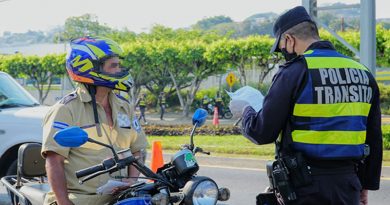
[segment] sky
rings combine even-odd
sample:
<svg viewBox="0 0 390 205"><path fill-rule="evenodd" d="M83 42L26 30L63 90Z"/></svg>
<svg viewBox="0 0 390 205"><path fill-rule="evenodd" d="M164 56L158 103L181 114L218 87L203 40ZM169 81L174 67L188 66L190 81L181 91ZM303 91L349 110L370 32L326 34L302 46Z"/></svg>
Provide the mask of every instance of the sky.
<svg viewBox="0 0 390 205"><path fill-rule="evenodd" d="M68 17L75 16L80 16L84 14L89 13L97 15L99 22L104 23L111 27L119 29L126 28L137 33L142 32L147 32L153 25L158 24L173 28L178 28L189 27L204 18L220 15L230 16L234 21L242 21L246 18L254 14L268 12L280 13L295 6L301 5L302 0L0 0L0 36L6 31L10 31L14 33L23 32L30 30L47 30L63 24ZM390 0L376 0L376 14L377 18L390 18L390 12L387 11L390 6ZM319 5L339 2L340 0L318 0ZM359 0L342 0L345 3L359 3Z"/></svg>

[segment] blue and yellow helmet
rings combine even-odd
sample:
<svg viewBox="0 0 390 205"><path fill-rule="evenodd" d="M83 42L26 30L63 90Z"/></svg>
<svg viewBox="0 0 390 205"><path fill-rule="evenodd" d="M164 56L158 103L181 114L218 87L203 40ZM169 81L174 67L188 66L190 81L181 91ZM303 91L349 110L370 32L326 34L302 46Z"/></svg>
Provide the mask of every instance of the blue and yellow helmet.
<svg viewBox="0 0 390 205"><path fill-rule="evenodd" d="M117 43L107 38L95 37L83 37L77 39L71 40L70 45L71 49L66 58L66 67L71 79L77 82L99 86L107 87L118 90L127 91L129 90L133 83L130 75L128 71L124 70L116 74L110 74L103 72L102 67L104 60L113 57L120 57L123 53L123 51Z"/></svg>

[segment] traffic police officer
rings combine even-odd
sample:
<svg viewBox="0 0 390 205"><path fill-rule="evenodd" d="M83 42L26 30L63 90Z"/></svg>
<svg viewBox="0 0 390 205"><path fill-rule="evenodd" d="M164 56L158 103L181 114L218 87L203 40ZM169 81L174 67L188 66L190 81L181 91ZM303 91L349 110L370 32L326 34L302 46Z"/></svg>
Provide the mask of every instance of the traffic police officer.
<svg viewBox="0 0 390 205"><path fill-rule="evenodd" d="M163 119L164 115L166 106L166 99L165 92L163 91L161 92L160 93L158 100L160 108L160 120L165 120Z"/></svg>
<svg viewBox="0 0 390 205"><path fill-rule="evenodd" d="M148 124L146 120L145 114L146 104L146 94L142 94L137 103L135 104L139 106L140 111L140 115L138 119L140 121L142 118L144 122L146 124Z"/></svg>
<svg viewBox="0 0 390 205"><path fill-rule="evenodd" d="M278 139L281 143L278 147L279 156L282 158L291 154L301 153L304 157L307 165L304 169L310 174L311 184L293 188L298 198L288 204L344 204L348 205L367 204L367 190L379 190L382 156L382 146L381 117L378 86L374 78L365 66L337 52L330 42L320 40L317 27L303 7L299 6L288 11L279 17L274 25L274 32L276 41L272 48L271 52L281 52L287 61L274 77L272 85L264 101L262 110L257 112L247 104L238 108L239 104L243 105L239 100L231 101L230 106L233 113L241 108L243 132L244 136L257 144L264 144L271 143Z"/></svg>
<svg viewBox="0 0 390 205"><path fill-rule="evenodd" d="M46 170L51 190L46 196L44 204L53 204L66 205L75 204L92 205L106 204L112 199L112 195L96 195L96 189L104 184L112 177L116 178L131 177L138 177L139 173L134 167L130 167L126 170L119 171L110 175L103 174L80 185L75 175L75 171L99 164L103 160L112 156L111 150L92 143L87 143L78 148L70 148L62 147L54 141L53 136L57 131L70 126L78 126L84 129L90 138L113 146L116 151L130 148L134 156L142 156L147 144L146 137L133 113L133 109L126 99L122 99L119 95L114 94L113 89L128 91L131 85L131 79L128 72L120 68L119 56L123 53L118 44L109 39L85 37L73 40L70 44L71 50L66 59L66 68L72 80L80 83L77 89L53 106L44 119L43 134L42 154L46 159Z"/></svg>

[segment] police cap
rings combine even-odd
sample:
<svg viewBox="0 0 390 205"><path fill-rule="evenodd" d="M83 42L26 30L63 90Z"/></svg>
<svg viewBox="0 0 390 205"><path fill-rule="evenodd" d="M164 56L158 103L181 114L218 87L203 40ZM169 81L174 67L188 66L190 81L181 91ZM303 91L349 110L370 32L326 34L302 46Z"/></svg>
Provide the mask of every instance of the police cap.
<svg viewBox="0 0 390 205"><path fill-rule="evenodd" d="M276 52L280 52L280 50L278 46L281 38L281 35L289 29L298 24L307 21L313 22L313 21L307 12L305 8L301 6L298 6L294 8L279 16L275 23L273 27L273 33L276 39L275 43L274 44L271 49L271 53Z"/></svg>

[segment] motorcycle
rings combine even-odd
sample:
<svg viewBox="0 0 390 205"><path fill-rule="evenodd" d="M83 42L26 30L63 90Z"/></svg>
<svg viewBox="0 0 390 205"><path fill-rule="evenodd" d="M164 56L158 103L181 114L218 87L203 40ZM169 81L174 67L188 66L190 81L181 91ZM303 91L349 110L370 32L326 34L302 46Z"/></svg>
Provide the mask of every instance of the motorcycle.
<svg viewBox="0 0 390 205"><path fill-rule="evenodd" d="M186 205L196 205L200 204L209 205L215 205L218 201L227 201L230 197L230 191L226 188L219 188L216 182L211 178L204 176L199 176L195 173L199 170L199 166L195 158L196 153L211 154L194 145L193 138L196 128L202 126L206 120L207 116L207 111L203 109L197 109L192 118L193 126L190 136L190 144L183 145L180 150L172 157L170 162L165 164L155 173L143 164L139 158L132 156L130 149L128 149L116 152L112 146L99 142L88 137L87 133L79 127L69 127L57 132L54 137L55 141L62 146L67 147L78 147L88 142L97 144L106 147L112 151L114 157L103 160L102 163L82 170L76 171L76 177L80 179L79 182L82 183L102 174L112 173L131 165L135 166L144 176L140 178L149 179L150 180L136 183L117 194L111 204L120 205L152 204L157 205L169 205L173 204ZM15 204L19 203L28 205L43 204L42 194L48 190L39 190L39 187L35 188L41 193L40 199L36 198L26 191L22 191L22 187L30 187L30 182L26 181L23 185L16 183L14 176L3 177L2 180L6 187ZM34 179L34 184L48 184L43 182L38 182Z"/></svg>
<svg viewBox="0 0 390 205"><path fill-rule="evenodd" d="M223 107L222 109L222 113L219 113L219 119L225 118L226 119L231 119L233 116L232 112L230 111L229 107ZM214 107L217 107L212 105L213 104L208 104L207 106L207 110L208 114L213 115L214 113Z"/></svg>

